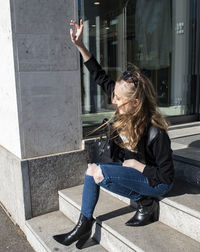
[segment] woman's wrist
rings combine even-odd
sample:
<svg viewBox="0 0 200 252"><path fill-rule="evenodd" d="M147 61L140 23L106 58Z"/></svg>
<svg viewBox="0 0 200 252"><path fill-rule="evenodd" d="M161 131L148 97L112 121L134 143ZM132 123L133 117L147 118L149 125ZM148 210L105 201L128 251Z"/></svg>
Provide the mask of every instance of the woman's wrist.
<svg viewBox="0 0 200 252"><path fill-rule="evenodd" d="M85 48L85 46L83 42L81 41L83 40L76 42L75 45L78 49L81 48L79 49L84 48Z"/></svg>
<svg viewBox="0 0 200 252"><path fill-rule="evenodd" d="M92 55L89 51L85 46L83 42L78 43L80 44L76 44L77 49L78 49L82 56L85 62L89 60L90 59Z"/></svg>

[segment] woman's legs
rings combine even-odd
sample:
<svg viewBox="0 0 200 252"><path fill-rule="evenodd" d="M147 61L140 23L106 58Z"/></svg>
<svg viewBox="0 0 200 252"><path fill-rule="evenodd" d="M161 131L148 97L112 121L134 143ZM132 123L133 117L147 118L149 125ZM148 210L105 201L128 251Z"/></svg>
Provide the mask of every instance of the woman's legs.
<svg viewBox="0 0 200 252"><path fill-rule="evenodd" d="M149 196L156 197L165 194L172 187L166 184L161 184L157 186L153 187L150 186L146 177L140 172L135 169L128 167L122 166L122 162L112 162L110 163L98 163L90 165L85 175L85 181L83 191L82 200L82 204L81 213L88 218L92 218L93 212L99 197L99 186L101 186L108 190L112 192L128 198L135 201L142 199L144 204L149 205L152 200L149 198L144 199L144 196ZM99 178L102 180L98 182ZM102 174L102 179L100 175L100 174Z"/></svg>
<svg viewBox="0 0 200 252"><path fill-rule="evenodd" d="M97 164L90 164L89 163L88 168L85 174L84 184L83 188L82 197L81 214L82 214L89 219L91 219L93 218L92 214L93 216L94 209L98 200L100 187L97 182L97 181L100 177L101 181L103 179L103 175L99 169L100 173L101 174L97 174L96 171L95 166L99 164L100 163L95 163ZM121 162L111 162L109 163L104 163L104 165L121 166ZM125 194L129 192L127 190L126 193L122 195L125 196L127 195ZM102 179L101 180L100 175L102 175ZM127 189L123 188L123 191ZM96 176L92 176L95 174ZM98 179L97 177L98 175Z"/></svg>
<svg viewBox="0 0 200 252"><path fill-rule="evenodd" d="M142 196L149 196L156 197L162 195L166 193L170 190L171 186L171 185L164 184L160 184L152 188L149 184L147 177L145 176L140 172L133 168L128 167L120 165L111 164L101 163L99 166L101 170L103 175L103 179L102 181L97 183L99 185L115 193L120 194L131 199L135 201L139 200Z"/></svg>
<svg viewBox="0 0 200 252"><path fill-rule="evenodd" d="M99 191L100 187L95 183L93 176L91 176L86 173L85 176L84 185L83 187L82 198L81 213L86 217L89 219L92 219L92 215L97 202L99 197Z"/></svg>
<svg viewBox="0 0 200 252"><path fill-rule="evenodd" d="M88 240L91 235L92 226L95 221L92 215L99 196L99 185L95 184L98 179L96 175L94 180L92 171L94 166L96 169L96 165L88 165L87 173L85 175L85 179L82 197L82 207L80 216L78 221L76 225L73 230L67 233L52 236L58 242L62 244L67 246L71 244L76 241L78 241L76 245L78 247L76 248L81 248L86 241ZM103 173L99 174L101 180L101 178L102 174ZM117 165L116 163L115 166Z"/></svg>
<svg viewBox="0 0 200 252"><path fill-rule="evenodd" d="M117 162L113 163L100 163L88 165L87 171L85 175L85 180L83 189L82 200L82 204L81 213L77 224L72 231L65 234L57 235L53 236L56 241L62 244L67 246L75 241L79 241L76 245L79 249L88 240L91 235L92 226L95 220L93 218L93 212L99 197L99 193L100 185L110 191L129 198L133 200L140 200L144 198L144 195L155 196L163 195L169 190L171 186L161 184L153 188L149 186L147 178L143 174L136 170L132 168L123 166L121 162ZM144 207L144 206L137 211L135 216L128 221L126 225L138 226L139 225L144 225L152 221L151 218L155 219L155 211L157 211L158 207L154 201L151 205Z"/></svg>

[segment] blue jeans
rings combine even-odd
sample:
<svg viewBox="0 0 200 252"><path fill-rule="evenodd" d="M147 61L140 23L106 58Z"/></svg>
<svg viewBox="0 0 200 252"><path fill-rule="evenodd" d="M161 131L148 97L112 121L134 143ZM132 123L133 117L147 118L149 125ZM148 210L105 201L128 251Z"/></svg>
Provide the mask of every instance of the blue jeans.
<svg viewBox="0 0 200 252"><path fill-rule="evenodd" d="M156 197L161 196L165 194L172 189L173 183L169 185L167 184L159 184L154 187L150 186L147 177L137 170L133 168L122 166L122 162L112 162L108 163L96 163L96 165L100 165L104 178L100 183L96 183L93 177L85 173L85 178L82 197L82 202L81 213L85 216L90 219L92 218L93 212L99 197L99 190L100 186L112 192L117 194L128 198L134 201L138 200L144 196L149 196Z"/></svg>

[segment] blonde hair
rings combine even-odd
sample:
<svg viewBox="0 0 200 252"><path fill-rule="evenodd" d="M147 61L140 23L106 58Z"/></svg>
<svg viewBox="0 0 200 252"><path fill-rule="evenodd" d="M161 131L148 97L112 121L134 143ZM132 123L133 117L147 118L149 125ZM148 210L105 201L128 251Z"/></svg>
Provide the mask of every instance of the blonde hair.
<svg viewBox="0 0 200 252"><path fill-rule="evenodd" d="M120 76L117 81L120 86L125 84L128 101L122 105L122 106L138 98L138 105L131 112L123 114L119 114L118 108L109 120L88 134L90 134L107 125L114 119L112 126L112 130L115 134L114 140L116 144L123 148L127 148L127 146L131 146L131 149L137 151L137 145L142 136L150 123L162 129L167 130L169 125L168 123L161 114L157 106L157 99L155 91L153 85L151 81L147 76L142 73L138 67L132 64L132 69L128 71L129 76L127 80L124 75ZM117 141L117 136L120 134L124 135L128 139L128 143L121 143ZM113 93L111 99L114 97Z"/></svg>

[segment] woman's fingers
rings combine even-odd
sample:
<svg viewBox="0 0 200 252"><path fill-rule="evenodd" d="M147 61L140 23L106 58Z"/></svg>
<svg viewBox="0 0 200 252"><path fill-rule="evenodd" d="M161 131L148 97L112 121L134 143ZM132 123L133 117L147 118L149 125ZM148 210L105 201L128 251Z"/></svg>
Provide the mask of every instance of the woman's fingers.
<svg viewBox="0 0 200 252"><path fill-rule="evenodd" d="M81 18L80 23L80 28L81 34L83 31L83 26L84 28L83 21Z"/></svg>
<svg viewBox="0 0 200 252"><path fill-rule="evenodd" d="M71 20L70 25L72 25L76 27L77 29L81 29L79 28L83 27L83 21L81 18L80 23L80 25L76 22L73 20Z"/></svg>
<svg viewBox="0 0 200 252"><path fill-rule="evenodd" d="M80 25L84 26L83 25L83 20L81 19L80 21Z"/></svg>
<svg viewBox="0 0 200 252"><path fill-rule="evenodd" d="M76 29L80 29L80 27L77 22L76 22L73 20L72 19L70 25L72 25L76 27Z"/></svg>
<svg viewBox="0 0 200 252"><path fill-rule="evenodd" d="M73 41L75 39L75 35L73 29L70 29L70 34Z"/></svg>

